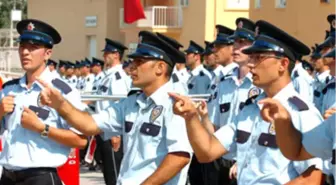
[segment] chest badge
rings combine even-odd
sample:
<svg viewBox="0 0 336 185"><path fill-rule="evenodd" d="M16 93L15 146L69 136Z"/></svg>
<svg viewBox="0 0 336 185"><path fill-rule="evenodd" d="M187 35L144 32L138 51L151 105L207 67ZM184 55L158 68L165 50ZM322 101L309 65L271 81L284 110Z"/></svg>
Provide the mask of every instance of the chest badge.
<svg viewBox="0 0 336 185"><path fill-rule="evenodd" d="M260 94L260 89L256 88L258 87L254 87L250 89L248 93L248 98L251 98L252 97Z"/></svg>
<svg viewBox="0 0 336 185"><path fill-rule="evenodd" d="M163 106L159 105L157 106L155 106L152 111L150 117L150 123L153 123L161 114L163 110Z"/></svg>
<svg viewBox="0 0 336 185"><path fill-rule="evenodd" d="M270 123L270 125L268 131L270 134L275 134L275 124L274 123Z"/></svg>

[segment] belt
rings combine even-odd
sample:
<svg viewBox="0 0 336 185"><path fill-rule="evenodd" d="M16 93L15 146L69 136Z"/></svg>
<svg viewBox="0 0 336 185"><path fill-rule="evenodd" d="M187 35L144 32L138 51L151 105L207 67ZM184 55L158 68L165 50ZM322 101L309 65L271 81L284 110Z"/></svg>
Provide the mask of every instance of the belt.
<svg viewBox="0 0 336 185"><path fill-rule="evenodd" d="M44 175L44 174L52 172L57 173L57 172L56 168L30 168L22 170L15 171L9 170L4 168L3 171L3 176L4 176L10 179L15 182L21 181L25 179L30 178L34 176Z"/></svg>

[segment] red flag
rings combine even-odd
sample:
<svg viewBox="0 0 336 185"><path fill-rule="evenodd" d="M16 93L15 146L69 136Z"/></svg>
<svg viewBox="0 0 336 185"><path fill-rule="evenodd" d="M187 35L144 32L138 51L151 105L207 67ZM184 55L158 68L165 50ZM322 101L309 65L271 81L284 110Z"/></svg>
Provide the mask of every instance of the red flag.
<svg viewBox="0 0 336 185"><path fill-rule="evenodd" d="M140 19L145 18L144 11L140 0L124 0L124 22L130 24Z"/></svg>

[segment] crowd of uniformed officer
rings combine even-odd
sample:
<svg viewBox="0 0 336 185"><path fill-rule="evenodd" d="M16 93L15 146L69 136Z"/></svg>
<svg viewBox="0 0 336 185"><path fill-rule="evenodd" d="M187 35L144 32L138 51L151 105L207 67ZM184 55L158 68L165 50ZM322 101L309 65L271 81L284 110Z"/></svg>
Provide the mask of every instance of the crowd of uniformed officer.
<svg viewBox="0 0 336 185"><path fill-rule="evenodd" d="M334 184L335 164L335 13L326 17L330 25L323 42L312 47L312 51L303 43L271 23L263 20L254 21L244 18L237 18L235 31L223 25L216 25L217 34L214 41L205 41L205 48L191 40L186 50L178 41L163 34L144 31L138 32L139 42L135 52L127 55L128 61L122 61L127 47L117 41L106 38L101 60L93 57L74 62L63 60L55 61L51 59L53 45L61 43L61 37L56 29L44 22L32 19L23 20L17 24L20 60L25 73L23 77L5 83L1 92L0 112L3 150L0 154L0 164L3 168L0 185L51 184L63 184L55 169L65 163L71 148L81 148L81 159L89 163L91 169L95 169L96 164L101 167L106 184L131 185L135 184L150 185L159 184L190 185L255 184ZM118 101L81 101L80 94L111 95L129 95ZM186 95L210 94L207 101L192 99ZM302 59L309 56L308 61Z"/></svg>

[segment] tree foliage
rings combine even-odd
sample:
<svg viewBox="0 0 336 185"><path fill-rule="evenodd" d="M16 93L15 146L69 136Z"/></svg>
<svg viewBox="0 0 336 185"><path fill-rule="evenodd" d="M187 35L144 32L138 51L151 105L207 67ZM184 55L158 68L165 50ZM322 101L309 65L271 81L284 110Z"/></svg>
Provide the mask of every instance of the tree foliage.
<svg viewBox="0 0 336 185"><path fill-rule="evenodd" d="M27 18L27 0L0 0L0 29L3 28L9 28L10 26L10 20L11 10L13 10L15 5L16 10L22 10L22 19Z"/></svg>

